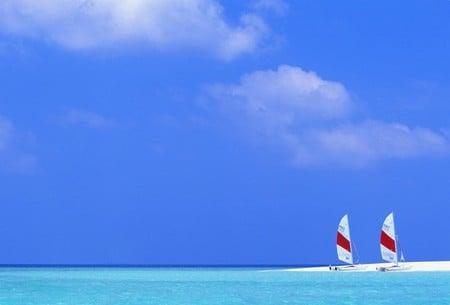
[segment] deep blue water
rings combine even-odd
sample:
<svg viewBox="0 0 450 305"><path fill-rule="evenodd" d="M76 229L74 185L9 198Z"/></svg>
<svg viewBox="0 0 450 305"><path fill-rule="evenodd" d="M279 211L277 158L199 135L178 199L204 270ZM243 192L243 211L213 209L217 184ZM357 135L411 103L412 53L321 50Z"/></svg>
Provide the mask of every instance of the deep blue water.
<svg viewBox="0 0 450 305"><path fill-rule="evenodd" d="M0 268L0 305L21 305L32 304L61 305L65 304L102 305L120 304L129 305L157 305L226 304L230 305L247 304L263 305L268 304L306 304L310 305L327 304L390 304L399 305L450 304L450 272L433 272L383 273L371 272L357 273L331 272L309 273L289 272L264 268Z"/></svg>

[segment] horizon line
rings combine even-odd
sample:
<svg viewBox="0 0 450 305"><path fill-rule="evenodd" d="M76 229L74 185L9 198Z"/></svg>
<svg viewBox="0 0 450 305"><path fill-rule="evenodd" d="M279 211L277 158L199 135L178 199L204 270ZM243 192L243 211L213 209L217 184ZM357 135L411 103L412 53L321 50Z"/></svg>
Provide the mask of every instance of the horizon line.
<svg viewBox="0 0 450 305"><path fill-rule="evenodd" d="M42 264L16 263L14 264L0 264L0 268L44 268L48 267L63 268L91 268L95 267L100 268L113 268L111 267L120 268L243 268L272 267L278 267L282 268L291 267L316 267L323 266L329 264Z"/></svg>

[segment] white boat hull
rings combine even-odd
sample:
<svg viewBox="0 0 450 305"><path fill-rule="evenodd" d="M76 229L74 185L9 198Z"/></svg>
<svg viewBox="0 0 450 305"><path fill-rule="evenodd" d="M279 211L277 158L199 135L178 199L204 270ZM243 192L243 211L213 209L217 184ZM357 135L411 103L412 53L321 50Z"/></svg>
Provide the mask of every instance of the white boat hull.
<svg viewBox="0 0 450 305"><path fill-rule="evenodd" d="M403 271L411 269L412 267L411 265L403 264L400 265L384 266L377 267L376 270L379 271L383 272L398 271Z"/></svg>
<svg viewBox="0 0 450 305"><path fill-rule="evenodd" d="M368 267L365 265L345 265L343 266L331 266L330 265L329 270L334 271L355 271L364 270Z"/></svg>

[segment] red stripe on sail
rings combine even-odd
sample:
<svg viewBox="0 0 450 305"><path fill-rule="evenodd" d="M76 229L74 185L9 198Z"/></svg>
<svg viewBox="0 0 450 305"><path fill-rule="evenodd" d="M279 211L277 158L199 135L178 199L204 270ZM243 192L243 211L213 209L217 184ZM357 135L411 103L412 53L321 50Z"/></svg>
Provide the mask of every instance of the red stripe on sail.
<svg viewBox="0 0 450 305"><path fill-rule="evenodd" d="M339 232L337 232L337 245L338 245L344 249L349 252L351 252L351 248L350 241Z"/></svg>
<svg viewBox="0 0 450 305"><path fill-rule="evenodd" d="M396 247L395 240L393 239L387 234L382 230L381 232L380 243L385 247L391 251L395 253L396 251Z"/></svg>

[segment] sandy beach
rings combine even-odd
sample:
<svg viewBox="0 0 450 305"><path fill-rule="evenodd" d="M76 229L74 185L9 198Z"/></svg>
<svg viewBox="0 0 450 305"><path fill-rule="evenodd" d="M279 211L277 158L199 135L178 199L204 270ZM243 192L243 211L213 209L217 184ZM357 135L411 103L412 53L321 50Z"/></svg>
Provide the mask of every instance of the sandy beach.
<svg viewBox="0 0 450 305"><path fill-rule="evenodd" d="M407 269L401 270L397 270L394 272L430 272L441 271L450 272L450 261L421 261L417 262L403 262L398 265L407 267ZM388 267L394 265L389 263L374 263L370 264L364 264L356 265L361 268L354 270L347 270L341 272L376 272L381 267ZM330 271L330 267L331 266L321 266L319 267L297 268L285 269L285 271L300 272L321 272ZM334 264L332 267L335 268Z"/></svg>

